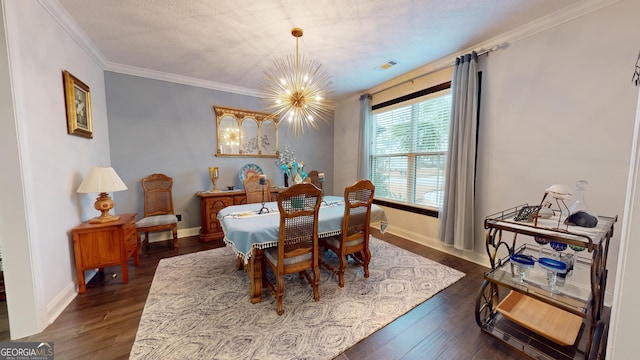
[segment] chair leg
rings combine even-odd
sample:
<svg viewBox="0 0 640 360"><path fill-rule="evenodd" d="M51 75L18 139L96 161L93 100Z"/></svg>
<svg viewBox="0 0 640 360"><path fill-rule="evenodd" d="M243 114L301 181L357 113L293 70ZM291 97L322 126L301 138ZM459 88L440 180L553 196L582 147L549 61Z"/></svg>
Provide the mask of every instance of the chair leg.
<svg viewBox="0 0 640 360"><path fill-rule="evenodd" d="M319 302L320 296L319 291L319 287L320 275L319 266L315 266L317 267L313 267L313 281L312 285L313 291L314 300Z"/></svg>
<svg viewBox="0 0 640 360"><path fill-rule="evenodd" d="M266 259L263 258L261 262L261 276L262 288L268 288L269 283L268 283L266 267Z"/></svg>
<svg viewBox="0 0 640 360"><path fill-rule="evenodd" d="M283 306L284 281L284 275L282 274L277 274L276 277L277 284L276 299L276 310L278 315L282 315L284 313Z"/></svg>
<svg viewBox="0 0 640 360"><path fill-rule="evenodd" d="M142 253L142 236L141 232L137 232L137 238L138 254L141 255Z"/></svg>
<svg viewBox="0 0 640 360"><path fill-rule="evenodd" d="M348 263L347 256L348 255L341 255L340 258L340 266L338 272L339 287L344 287L344 274L346 269L347 261Z"/></svg>
<svg viewBox="0 0 640 360"><path fill-rule="evenodd" d="M177 226L175 226L172 228L173 242L173 248L174 250L178 250L178 243L177 230Z"/></svg>
<svg viewBox="0 0 640 360"><path fill-rule="evenodd" d="M370 251L367 249L366 249L362 251L363 261L364 277L367 278L369 277L369 264L371 257Z"/></svg>

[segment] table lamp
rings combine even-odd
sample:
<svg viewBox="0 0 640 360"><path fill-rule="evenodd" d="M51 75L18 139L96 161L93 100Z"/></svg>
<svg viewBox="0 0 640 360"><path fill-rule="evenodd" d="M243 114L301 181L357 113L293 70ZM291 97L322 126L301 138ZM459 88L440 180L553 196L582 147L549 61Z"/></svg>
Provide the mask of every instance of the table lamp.
<svg viewBox="0 0 640 360"><path fill-rule="evenodd" d="M126 190L127 188L112 167L93 167L77 189L77 193L90 193L95 192L99 194L94 205L95 209L101 212L101 215L90 220L89 223L94 224L98 224L118 220L119 216L110 215L109 211L114 207L114 203L107 193L110 192Z"/></svg>

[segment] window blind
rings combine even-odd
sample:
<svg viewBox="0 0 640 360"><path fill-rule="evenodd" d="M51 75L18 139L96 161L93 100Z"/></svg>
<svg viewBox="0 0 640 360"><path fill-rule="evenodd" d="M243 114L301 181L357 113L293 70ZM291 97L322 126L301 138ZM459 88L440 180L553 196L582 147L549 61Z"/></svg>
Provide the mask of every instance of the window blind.
<svg viewBox="0 0 640 360"><path fill-rule="evenodd" d="M436 208L442 206L444 183L444 170L447 149L451 106L451 96L449 88L413 99L374 110L371 131L371 178L376 186L376 197L388 200L430 208Z"/></svg>

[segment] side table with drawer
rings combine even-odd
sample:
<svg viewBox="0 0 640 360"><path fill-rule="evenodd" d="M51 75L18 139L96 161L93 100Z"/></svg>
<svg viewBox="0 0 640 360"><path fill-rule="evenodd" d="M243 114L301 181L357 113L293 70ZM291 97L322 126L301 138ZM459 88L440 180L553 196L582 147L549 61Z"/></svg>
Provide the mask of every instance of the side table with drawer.
<svg viewBox="0 0 640 360"><path fill-rule="evenodd" d="M128 284L128 274L127 261L132 255L134 259L134 265L138 265L139 259L135 224L136 212L127 214L120 214L118 220L100 224L92 224L85 222L72 229L74 251L79 293L84 293L86 289L84 271L98 268L101 272L106 266L121 265L122 273L122 280L124 284Z"/></svg>

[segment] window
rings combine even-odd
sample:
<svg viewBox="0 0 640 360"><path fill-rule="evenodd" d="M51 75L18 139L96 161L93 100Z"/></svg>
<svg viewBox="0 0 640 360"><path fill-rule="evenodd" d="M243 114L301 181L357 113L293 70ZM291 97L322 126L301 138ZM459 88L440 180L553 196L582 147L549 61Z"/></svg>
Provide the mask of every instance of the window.
<svg viewBox="0 0 640 360"><path fill-rule="evenodd" d="M371 136L371 178L376 187L375 198L409 205L427 208L437 208L442 206L444 193L445 177L445 164L448 142L451 105L450 83L446 83L397 100L374 106L372 113Z"/></svg>

